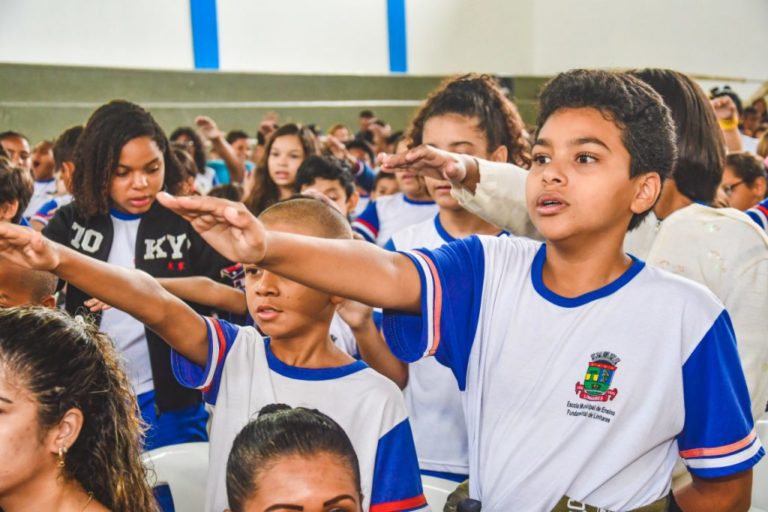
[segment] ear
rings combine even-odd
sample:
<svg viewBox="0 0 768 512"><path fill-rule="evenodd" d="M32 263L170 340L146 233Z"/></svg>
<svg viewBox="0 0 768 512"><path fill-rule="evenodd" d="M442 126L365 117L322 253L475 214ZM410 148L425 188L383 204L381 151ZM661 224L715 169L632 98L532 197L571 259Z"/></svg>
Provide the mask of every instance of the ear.
<svg viewBox="0 0 768 512"><path fill-rule="evenodd" d="M40 305L46 308L53 309L57 308L56 307L57 303L56 297L53 295L49 295L44 298L44 299L40 301Z"/></svg>
<svg viewBox="0 0 768 512"><path fill-rule="evenodd" d="M354 212L359 202L360 194L355 190L352 195L348 197L347 204L347 209L350 215Z"/></svg>
<svg viewBox="0 0 768 512"><path fill-rule="evenodd" d="M768 182L765 177L757 177L753 184L752 188L755 194L761 198L758 202L763 199L766 195L766 191L768 188Z"/></svg>
<svg viewBox="0 0 768 512"><path fill-rule="evenodd" d="M505 145L501 145L492 152L490 156L489 160L495 162L500 162L504 163L508 161L509 153L508 149Z"/></svg>
<svg viewBox="0 0 768 512"><path fill-rule="evenodd" d="M636 214L641 214L653 208L660 194L662 181L658 172L648 172L633 178L635 187L633 199L629 209Z"/></svg>
<svg viewBox="0 0 768 512"><path fill-rule="evenodd" d="M51 453L58 455L60 448L70 449L72 445L76 442L82 427L84 419L83 412L76 408L72 408L65 412L61 420L48 433L46 437L47 446Z"/></svg>
<svg viewBox="0 0 768 512"><path fill-rule="evenodd" d="M18 211L19 205L18 200L13 200L0 206L0 221L9 221L14 218Z"/></svg>

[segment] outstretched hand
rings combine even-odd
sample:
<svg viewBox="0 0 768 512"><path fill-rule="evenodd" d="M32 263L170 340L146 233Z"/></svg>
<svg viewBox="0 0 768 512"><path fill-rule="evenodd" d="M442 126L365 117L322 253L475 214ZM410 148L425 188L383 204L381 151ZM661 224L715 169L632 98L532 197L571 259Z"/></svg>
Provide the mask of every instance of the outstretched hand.
<svg viewBox="0 0 768 512"><path fill-rule="evenodd" d="M21 267L36 270L54 271L58 266L60 261L58 248L55 243L48 240L39 232L29 228L5 222L0 222L0 257Z"/></svg>
<svg viewBox="0 0 768 512"><path fill-rule="evenodd" d="M422 145L400 154L379 154L379 160L382 171L391 172L401 169L406 169L420 173L422 176L459 183L467 177L467 169L465 161L460 155L441 150L427 145Z"/></svg>
<svg viewBox="0 0 768 512"><path fill-rule="evenodd" d="M163 192L156 196L159 202L188 221L199 234L218 252L232 261L243 263L259 263L266 253L266 230L261 222L249 212L243 204L213 197L201 196L176 197Z"/></svg>
<svg viewBox="0 0 768 512"><path fill-rule="evenodd" d="M218 137L222 136L222 132L218 128L216 122L211 118L207 116L197 116L195 119L195 123L199 131L205 139L209 140L213 140L218 138Z"/></svg>

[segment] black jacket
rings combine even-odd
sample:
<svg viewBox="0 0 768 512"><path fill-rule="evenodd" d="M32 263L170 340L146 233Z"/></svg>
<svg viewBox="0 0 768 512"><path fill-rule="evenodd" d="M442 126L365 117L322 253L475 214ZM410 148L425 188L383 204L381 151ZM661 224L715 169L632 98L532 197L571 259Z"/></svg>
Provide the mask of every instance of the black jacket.
<svg viewBox="0 0 768 512"><path fill-rule="evenodd" d="M136 243L135 266L153 276L161 278L170 277L205 276L221 282L220 271L232 264L208 245L187 221L155 202L149 211L141 217ZM87 218L80 214L74 202L59 209L43 231L46 237L101 261L107 261L113 238L113 225L109 214ZM198 403L201 399L200 392L180 386L172 374L169 346L151 330L146 331L158 410L162 412L181 409ZM70 284L66 297L66 309L71 314L92 315L97 322L101 321L101 314L91 314L83 303L91 297ZM211 314L212 310L190 304L198 313Z"/></svg>

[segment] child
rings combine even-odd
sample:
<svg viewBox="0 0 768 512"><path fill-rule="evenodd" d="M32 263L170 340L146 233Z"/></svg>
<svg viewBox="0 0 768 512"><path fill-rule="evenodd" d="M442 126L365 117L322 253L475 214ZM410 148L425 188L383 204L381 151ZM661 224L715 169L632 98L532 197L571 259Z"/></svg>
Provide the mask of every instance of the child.
<svg viewBox="0 0 768 512"><path fill-rule="evenodd" d="M294 192L301 194L310 189L321 193L333 202L347 218L356 207L359 197L349 164L345 161L332 157L310 156L299 167L294 185Z"/></svg>
<svg viewBox="0 0 768 512"><path fill-rule="evenodd" d="M24 213L24 218L28 220L39 210L41 206L49 201L57 192L57 183L54 175L55 167L53 151L53 143L50 141L42 141L35 146L32 155L32 173L34 180L34 188L32 197Z"/></svg>
<svg viewBox="0 0 768 512"><path fill-rule="evenodd" d="M72 179L75 169L74 158L76 143L83 131L83 126L74 126L64 131L56 140L53 147L54 164L66 192L65 194L55 196L41 206L31 218L30 223L35 229L42 230L53 217L59 208L68 204L72 201Z"/></svg>
<svg viewBox="0 0 768 512"><path fill-rule="evenodd" d="M18 167L31 173L32 167L32 157L29 141L23 134L13 131L5 131L0 133L0 145L4 150L14 167Z"/></svg>
<svg viewBox="0 0 768 512"><path fill-rule="evenodd" d="M361 213L357 215L353 224L353 229L369 242L373 242L380 246L384 246L394 233L411 225L433 218L437 211L437 206L428 194L422 177L408 170L398 170L395 174L399 192L370 202ZM408 141L404 138L397 147L405 147Z"/></svg>
<svg viewBox="0 0 768 512"><path fill-rule="evenodd" d="M382 197L396 194L399 190L399 186L395 174L388 172L378 172L375 178L374 187L370 195L370 200L374 201Z"/></svg>
<svg viewBox="0 0 768 512"><path fill-rule="evenodd" d="M293 409L280 403L262 408L257 418L244 427L234 440L227 464L227 492L231 512L244 512L248 510L268 510L278 503L285 509L308 510L326 510L330 507L337 512L361 512L363 501L358 460L348 436L334 420L319 411L300 407Z"/></svg>
<svg viewBox="0 0 768 512"><path fill-rule="evenodd" d="M199 116L194 120L203 137L211 142L212 150L220 158L208 160L207 165L215 171L215 184L227 184L231 183L242 184L255 167L250 160L250 144L247 134L241 131L232 131L225 135L219 128L212 118L204 116Z"/></svg>
<svg viewBox="0 0 768 512"><path fill-rule="evenodd" d="M310 129L293 124L286 124L274 131L267 142L264 155L247 182L245 204L254 214L258 214L265 209L278 201L292 196L297 172L300 165L308 157L319 153L316 140Z"/></svg>
<svg viewBox="0 0 768 512"><path fill-rule="evenodd" d="M644 265L623 253L624 234L650 211L675 160L674 131L669 112L657 94L638 79L619 73L577 70L556 76L542 92L537 136L526 190L529 213L547 243L508 237L471 237L429 252L391 253L359 242L321 239L274 232L247 213L243 207L211 198L161 198L162 202L191 220L204 237L228 256L327 292L385 308L386 340L397 356L409 363L430 354L451 368L462 392L469 438L471 498L481 499L485 510L549 511L562 501L620 511L646 506L670 507L674 499L669 495L671 473L680 452L695 477L692 484L674 494L683 510L747 511L751 488L751 468L765 453L754 432L747 391L728 315L712 294L695 283ZM421 146L405 155L384 158L386 168L405 166L459 179L477 173L478 159Z"/></svg>
<svg viewBox="0 0 768 512"><path fill-rule="evenodd" d="M172 132L169 140L173 143L183 147L192 158L194 160L198 173L195 179L195 189L202 194L206 194L210 189L218 184L218 178L214 169L208 166L205 155L205 149L200 135L191 127L179 127Z"/></svg>
<svg viewBox="0 0 768 512"><path fill-rule="evenodd" d="M246 287L249 309L268 339L264 339L253 327L241 327L222 321L200 316L144 273L99 262L41 238L34 231L0 225L0 251L13 261L28 267L54 269L55 274L108 303L131 313L173 346L173 372L182 384L205 391L206 400L215 405L211 434L211 444L206 511L219 511L227 507L225 491L225 464L233 439L259 409L268 404L278 402L311 407L325 411L346 430L359 456L365 510L414 510L425 505L412 436L402 396L393 383L337 348L329 338L329 326L340 299L292 282L250 265L246 266ZM336 210L315 199L301 198L277 204L262 213L261 219L275 230L328 238L352 238L348 222ZM203 198L212 201L224 201L216 198Z"/></svg>
<svg viewBox="0 0 768 512"><path fill-rule="evenodd" d="M32 181L30 175L26 170L13 166L10 160L4 157L0 157L0 221L11 222L15 224L28 225L22 215L32 195Z"/></svg>
<svg viewBox="0 0 768 512"><path fill-rule="evenodd" d="M526 167L531 163L528 145L523 135L523 123L515 107L505 96L493 79L486 75L470 74L449 79L431 94L415 117L408 135L415 145L425 144L436 148L479 157L486 160L516 163ZM463 482L469 473L466 424L461 406L461 395L450 370L431 358L408 365L401 365L399 375L391 375L386 369L396 367L392 362L385 366L377 364L380 357L391 357L386 350L365 347L360 349L364 359L373 367L398 382L407 382L404 392L412 425L422 473ZM427 177L425 181L428 191L439 207L439 213L432 218L396 232L384 248L402 251L420 248L435 249L444 244L475 234L498 236L504 232L461 207L451 195L449 182Z"/></svg>
<svg viewBox="0 0 768 512"><path fill-rule="evenodd" d="M766 174L766 168L762 160L749 153L734 153L727 155L722 180L720 186L728 197L730 206L742 211L746 211L764 199L768 190L768 178Z"/></svg>
<svg viewBox="0 0 768 512"><path fill-rule="evenodd" d="M140 456L142 431L134 397L111 341L92 325L73 319L62 312L45 307L0 309L0 400L3 426L0 438L0 455L3 461L0 473L0 510L73 510L91 512L154 512L156 506Z"/></svg>
<svg viewBox="0 0 768 512"><path fill-rule="evenodd" d="M4 263L0 268L0 308L34 305L52 308L56 307L56 299L55 295L57 282L57 277L49 272L32 270L8 263Z"/></svg>
<svg viewBox="0 0 768 512"><path fill-rule="evenodd" d="M188 223L174 215L154 200L162 188L178 191L183 177L180 167L162 130L148 113L135 104L123 101L115 101L96 109L78 140L73 187L74 202L59 209L43 232L46 237L100 260L131 268L138 268L158 277L181 277L197 275L219 278L219 270L232 264L212 250L194 231ZM173 377L170 365L170 350L162 340L128 313L117 309L110 309L97 316L101 329L113 338L125 362L129 378L138 397L144 419L149 425L146 448L150 449L168 444L206 440L206 413L199 393L180 386ZM85 310L84 305L91 297L75 283L69 283L65 308L72 314Z"/></svg>

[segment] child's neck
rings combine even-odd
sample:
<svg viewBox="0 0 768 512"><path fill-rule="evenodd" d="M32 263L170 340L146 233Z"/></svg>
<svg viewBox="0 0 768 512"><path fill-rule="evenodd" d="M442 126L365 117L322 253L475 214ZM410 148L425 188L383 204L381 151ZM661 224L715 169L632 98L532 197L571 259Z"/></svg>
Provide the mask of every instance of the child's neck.
<svg viewBox="0 0 768 512"><path fill-rule="evenodd" d="M270 346L273 354L282 362L291 366L305 368L331 368L345 365L354 362L353 358L338 348L330 338L327 324L317 324L308 330L293 336L277 337L270 337Z"/></svg>
<svg viewBox="0 0 768 512"><path fill-rule="evenodd" d="M414 201L423 202L432 201L432 199L426 191L423 191L415 194L411 193L404 193L404 196L408 199Z"/></svg>
<svg viewBox="0 0 768 512"><path fill-rule="evenodd" d="M481 218L462 208L454 209L440 208L439 213L439 219L442 226L453 238L458 239L464 238L475 234L488 235L496 235L502 231L499 228L487 222Z"/></svg>
<svg viewBox="0 0 768 512"><path fill-rule="evenodd" d="M600 240L589 243L547 243L546 259L542 271L542 279L546 287L551 291L561 296L569 298L577 297L598 289L609 284L619 278L632 264L632 259L623 252L623 237L619 239L619 243L606 236Z"/></svg>
<svg viewBox="0 0 768 512"><path fill-rule="evenodd" d="M279 194L279 200L281 201L287 199L288 199L294 195L294 191L292 186L281 186L278 188Z"/></svg>

